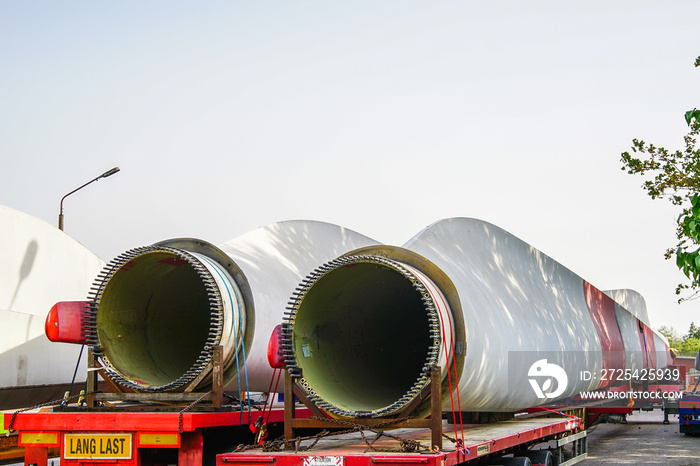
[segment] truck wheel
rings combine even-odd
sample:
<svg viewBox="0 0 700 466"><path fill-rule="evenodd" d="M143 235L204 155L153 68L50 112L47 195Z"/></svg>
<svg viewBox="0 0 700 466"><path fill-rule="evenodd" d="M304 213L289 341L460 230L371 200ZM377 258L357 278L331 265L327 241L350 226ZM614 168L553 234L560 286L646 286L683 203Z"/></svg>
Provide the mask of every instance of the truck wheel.
<svg viewBox="0 0 700 466"><path fill-rule="evenodd" d="M553 466L553 456L550 450L533 450L527 452L522 455L527 456L531 461L533 465Z"/></svg>
<svg viewBox="0 0 700 466"><path fill-rule="evenodd" d="M529 457L510 457L508 458L503 458L498 461L498 464L505 466L532 466L532 463Z"/></svg>

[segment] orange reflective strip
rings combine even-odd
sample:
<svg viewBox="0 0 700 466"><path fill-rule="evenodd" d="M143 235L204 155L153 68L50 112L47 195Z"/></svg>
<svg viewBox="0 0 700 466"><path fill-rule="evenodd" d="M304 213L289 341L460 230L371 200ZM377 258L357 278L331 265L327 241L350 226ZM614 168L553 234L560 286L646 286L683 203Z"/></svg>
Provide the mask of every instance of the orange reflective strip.
<svg viewBox="0 0 700 466"><path fill-rule="evenodd" d="M56 432L19 432L18 445L20 446L59 446L59 434Z"/></svg>
<svg viewBox="0 0 700 466"><path fill-rule="evenodd" d="M180 436L176 433L138 433L138 446L161 447L180 447Z"/></svg>

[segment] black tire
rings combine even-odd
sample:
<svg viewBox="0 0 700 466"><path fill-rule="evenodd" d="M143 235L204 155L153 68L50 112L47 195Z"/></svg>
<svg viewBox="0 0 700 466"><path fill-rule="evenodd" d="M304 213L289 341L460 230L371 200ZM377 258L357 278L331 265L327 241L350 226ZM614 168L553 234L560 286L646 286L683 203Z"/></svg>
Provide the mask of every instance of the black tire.
<svg viewBox="0 0 700 466"><path fill-rule="evenodd" d="M531 461L533 465L538 465L553 466L553 456L550 450L532 450L527 452L522 456L527 456Z"/></svg>
<svg viewBox="0 0 700 466"><path fill-rule="evenodd" d="M529 457L523 456L518 457L513 457L503 458L497 462L504 466L532 466L532 463Z"/></svg>

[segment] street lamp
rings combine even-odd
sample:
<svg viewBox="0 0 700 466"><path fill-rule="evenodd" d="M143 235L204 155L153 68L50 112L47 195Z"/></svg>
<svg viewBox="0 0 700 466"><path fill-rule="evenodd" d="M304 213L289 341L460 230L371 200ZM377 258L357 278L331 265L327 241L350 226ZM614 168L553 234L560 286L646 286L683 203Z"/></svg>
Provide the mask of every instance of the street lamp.
<svg viewBox="0 0 700 466"><path fill-rule="evenodd" d="M64 217L63 212L63 202L65 198L88 185L100 179L108 177L120 171L119 167L115 167L77 188L67 194L63 196L60 202L60 210L58 224L58 228L63 231L63 221Z"/></svg>

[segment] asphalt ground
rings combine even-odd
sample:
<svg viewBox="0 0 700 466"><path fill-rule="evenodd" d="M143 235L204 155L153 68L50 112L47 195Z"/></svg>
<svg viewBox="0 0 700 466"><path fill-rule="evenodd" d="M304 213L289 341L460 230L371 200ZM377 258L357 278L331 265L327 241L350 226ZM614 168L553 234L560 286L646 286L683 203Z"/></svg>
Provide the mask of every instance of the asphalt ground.
<svg viewBox="0 0 700 466"><path fill-rule="evenodd" d="M669 415L670 425L663 425L663 413L660 409L650 412L636 412L632 415L627 416L627 424L617 424L607 423L594 426L588 430L588 460L580 464L588 466L629 464L642 465L700 466L700 436L690 436L679 433L678 417Z"/></svg>

